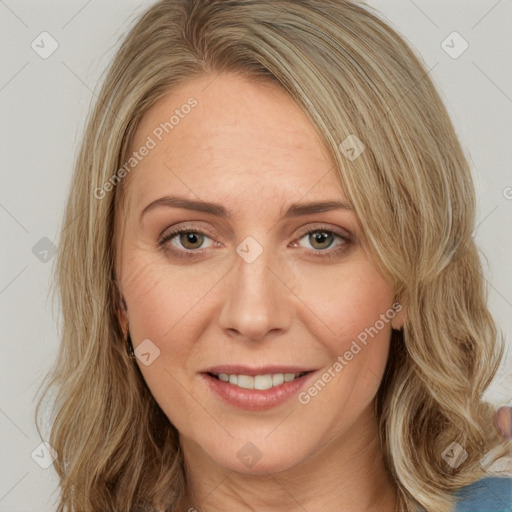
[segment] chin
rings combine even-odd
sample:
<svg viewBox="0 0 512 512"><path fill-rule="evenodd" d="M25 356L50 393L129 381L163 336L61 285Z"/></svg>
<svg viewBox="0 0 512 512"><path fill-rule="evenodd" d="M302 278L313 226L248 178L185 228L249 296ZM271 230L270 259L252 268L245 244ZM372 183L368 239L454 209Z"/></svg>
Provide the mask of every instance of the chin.
<svg viewBox="0 0 512 512"><path fill-rule="evenodd" d="M212 446L213 450L206 450L212 460L218 465L223 467L227 470L248 475L264 475L268 473L277 473L285 471L299 465L308 457L306 451L302 452L297 450L296 443L283 444L278 442L254 442L247 441L239 442L232 440L230 446L226 446L225 449L219 450L219 445ZM245 439L251 438L248 435Z"/></svg>
<svg viewBox="0 0 512 512"><path fill-rule="evenodd" d="M300 464L301 460L292 460L282 454L277 454L270 456L264 456L253 466L249 466L235 458L235 461L231 458L225 461L219 461L217 462L230 471L236 472L240 474L259 476L263 476L269 474L269 473L274 474L286 471Z"/></svg>

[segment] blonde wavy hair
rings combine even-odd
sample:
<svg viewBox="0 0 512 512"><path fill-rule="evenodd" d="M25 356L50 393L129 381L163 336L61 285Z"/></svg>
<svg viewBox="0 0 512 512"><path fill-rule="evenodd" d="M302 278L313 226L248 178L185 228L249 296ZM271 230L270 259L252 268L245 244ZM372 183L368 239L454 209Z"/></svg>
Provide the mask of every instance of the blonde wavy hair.
<svg viewBox="0 0 512 512"><path fill-rule="evenodd" d="M360 222L374 263L393 285L406 314L403 330L393 331L388 365L375 401L385 462L398 490L400 510L412 512L420 506L429 511L448 512L454 507L452 492L488 474L480 459L492 450L496 458L512 454L511 443L500 437L493 424L493 406L482 399L502 360L505 345L489 312L479 256L472 235L475 219L475 195L469 166L448 114L424 64L401 36L366 5L342 0L160 0L143 14L126 36L106 76L83 137L68 198L56 263L56 279L62 311L61 346L56 363L45 383L44 396L55 390L49 441L59 455L54 465L60 479L59 511L89 511L172 510L185 490L185 475L177 432L154 400L134 360L129 357L117 315L120 299L115 280L116 243L115 218L119 213L127 180L115 174L128 159L131 139L143 114L176 85L209 73L237 73L249 78L272 80L284 88L308 116L331 155L342 186ZM441 455L453 441L465 448L468 458L456 469L447 464ZM355 135L367 148L356 160L347 159L341 149L347 136ZM100 199L97 192L114 174L119 181ZM41 401L36 412L38 423L43 413Z"/></svg>

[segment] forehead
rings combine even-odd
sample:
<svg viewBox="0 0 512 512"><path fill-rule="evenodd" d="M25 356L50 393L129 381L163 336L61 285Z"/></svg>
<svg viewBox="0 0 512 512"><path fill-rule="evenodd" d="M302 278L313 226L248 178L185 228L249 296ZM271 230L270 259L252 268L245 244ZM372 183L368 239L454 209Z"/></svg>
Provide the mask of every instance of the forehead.
<svg viewBox="0 0 512 512"><path fill-rule="evenodd" d="M257 203L267 199L272 202L291 197L296 200L308 192L308 199L317 199L326 194L343 197L332 160L315 129L306 116L284 89L272 81L251 81L235 75L208 75L180 85L172 90L151 107L141 119L131 145L130 154L146 146L151 148L132 171L127 192L131 204L139 206L154 199L156 195L176 192L208 199L214 196L216 200L229 202L230 198L236 197L248 204Z"/></svg>

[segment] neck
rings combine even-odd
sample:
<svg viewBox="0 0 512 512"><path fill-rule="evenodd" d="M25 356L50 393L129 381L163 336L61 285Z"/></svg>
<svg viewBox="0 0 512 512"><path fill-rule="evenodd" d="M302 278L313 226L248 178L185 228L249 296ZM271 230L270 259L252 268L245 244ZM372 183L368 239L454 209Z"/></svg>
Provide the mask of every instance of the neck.
<svg viewBox="0 0 512 512"><path fill-rule="evenodd" d="M240 474L223 469L213 461L191 440L181 439L185 463L187 487L186 494L174 510L178 512L215 512L241 510L275 512L286 510L290 512L302 512L306 510L320 510L327 512L396 512L397 494L390 476L385 467L379 439L377 422L373 413L373 408L369 407L350 430L327 443L299 465L279 473L260 475Z"/></svg>

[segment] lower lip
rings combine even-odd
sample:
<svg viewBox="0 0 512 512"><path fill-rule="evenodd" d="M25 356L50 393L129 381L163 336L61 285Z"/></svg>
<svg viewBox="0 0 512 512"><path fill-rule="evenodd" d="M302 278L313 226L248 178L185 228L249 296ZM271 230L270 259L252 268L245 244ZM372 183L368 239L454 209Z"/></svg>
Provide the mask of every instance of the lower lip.
<svg viewBox="0 0 512 512"><path fill-rule="evenodd" d="M298 394L301 388L311 379L315 372L312 371L292 381L283 383L279 386L270 388L266 390L245 389L221 380L208 374L200 374L206 382L210 390L226 402L235 407L242 409L254 411L262 411L271 409L284 403L293 396Z"/></svg>

